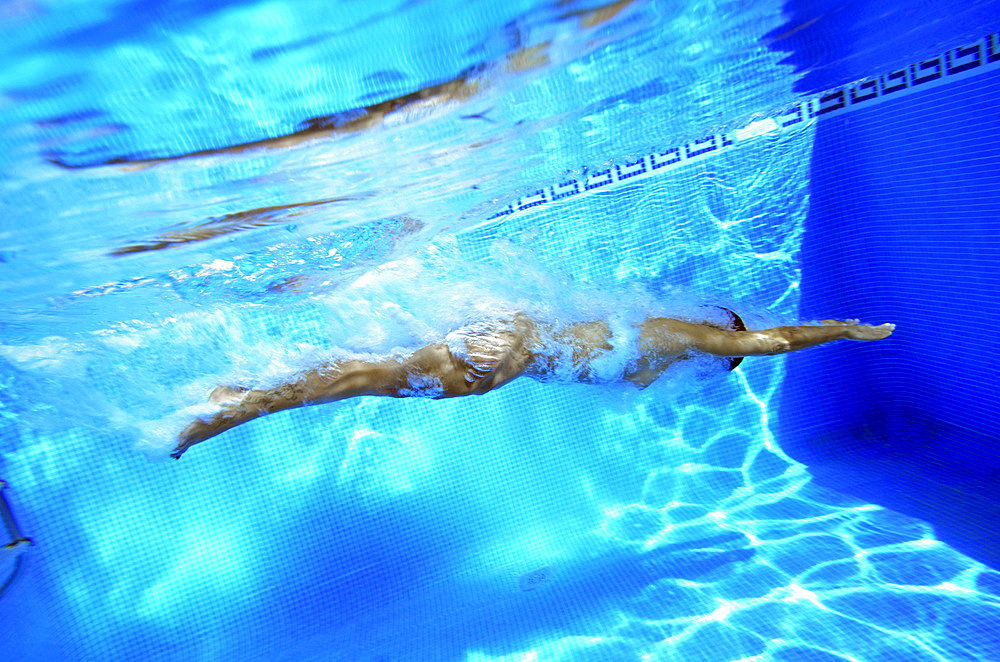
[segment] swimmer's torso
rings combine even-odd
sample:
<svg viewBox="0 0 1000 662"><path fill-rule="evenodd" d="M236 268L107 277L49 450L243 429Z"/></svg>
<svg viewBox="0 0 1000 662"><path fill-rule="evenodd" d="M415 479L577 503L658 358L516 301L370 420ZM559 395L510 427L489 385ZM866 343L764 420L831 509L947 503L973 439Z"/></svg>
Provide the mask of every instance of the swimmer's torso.
<svg viewBox="0 0 1000 662"><path fill-rule="evenodd" d="M606 321L583 322L560 326L536 322L519 313L510 320L496 323L479 323L448 334L447 345L454 357L468 364L466 382L483 382L483 392L497 387L517 375L524 374L543 380L549 379L589 383L626 380L642 388L654 382L669 366L691 354L690 335L703 326L668 318L649 318L643 323L615 333Z"/></svg>

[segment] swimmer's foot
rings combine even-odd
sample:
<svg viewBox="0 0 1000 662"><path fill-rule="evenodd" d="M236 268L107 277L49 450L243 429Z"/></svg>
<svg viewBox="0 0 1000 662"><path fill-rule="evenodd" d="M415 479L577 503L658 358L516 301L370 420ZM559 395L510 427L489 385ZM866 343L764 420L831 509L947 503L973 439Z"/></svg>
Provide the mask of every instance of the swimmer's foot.
<svg viewBox="0 0 1000 662"><path fill-rule="evenodd" d="M208 432L209 426L202 419L197 419L184 428L184 429L178 436L178 442L174 449L170 454L173 459L179 459L186 450L195 444L205 440L213 436Z"/></svg>
<svg viewBox="0 0 1000 662"><path fill-rule="evenodd" d="M235 412L235 407L230 406L211 417L207 419L198 418L186 426L178 436L178 442L170 456L175 459L179 459L184 452L194 445L217 435L238 424Z"/></svg>
<svg viewBox="0 0 1000 662"><path fill-rule="evenodd" d="M856 319L851 319L847 320L822 320L820 323L826 326L840 326L845 327L845 339L864 341L880 340L890 336L895 329L895 324L888 323L875 326L862 324Z"/></svg>
<svg viewBox="0 0 1000 662"><path fill-rule="evenodd" d="M220 407L219 411L207 417L197 417L182 430L178 437L177 445L169 455L176 460L190 447L217 435L260 414L247 406L248 394L253 392L248 389L240 387L218 386L209 396L208 401Z"/></svg>

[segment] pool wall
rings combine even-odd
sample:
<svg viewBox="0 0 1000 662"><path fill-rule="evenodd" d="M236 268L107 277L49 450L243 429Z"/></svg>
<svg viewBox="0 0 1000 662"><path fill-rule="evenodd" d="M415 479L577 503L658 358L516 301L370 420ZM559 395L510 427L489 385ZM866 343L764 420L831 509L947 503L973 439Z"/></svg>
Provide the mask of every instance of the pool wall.
<svg viewBox="0 0 1000 662"><path fill-rule="evenodd" d="M1000 351L996 302L1000 289L1000 194L995 183L1000 180L1000 114L994 101L1000 81L1000 34L993 32L959 46L820 91L745 128L710 134L656 153L634 157L518 198L493 214L497 218L682 167L767 134L815 127L810 176L810 208L801 243L800 319L857 318L869 323L896 322L892 349L876 345L853 347L849 357L828 348L788 356L788 378L781 389L777 432L784 450L807 465L820 483L932 522L941 536L958 549L996 568L1000 563L1000 504L994 496L1000 476L1000 448L993 439L1000 415L994 360ZM860 62L819 69L803 77L803 85L830 84Z"/></svg>
<svg viewBox="0 0 1000 662"><path fill-rule="evenodd" d="M1000 73L993 71L901 99L830 117L818 123L812 161L810 210L802 240L801 317L856 317L873 322L891 321L899 325L890 348L867 346L853 348L848 362L841 353L821 351L791 354L778 408L782 448L808 465L821 482L934 522L944 539L994 567L1000 562L1000 506L994 497L1000 475L1000 447L995 442L1000 413L996 363L1000 348L997 296L1000 291L1000 188L1000 114L996 102Z"/></svg>
<svg viewBox="0 0 1000 662"><path fill-rule="evenodd" d="M752 358L727 377L672 395L664 383L637 394L521 380L488 397L443 401L371 399L274 415L235 430L175 463L151 465L131 449L132 437L113 429L46 432L14 417L0 439L12 507L25 534L36 539L13 590L0 605L0 648L20 659L202 659L552 661L639 660L816 662L834 660L973 662L1000 651L1000 575L939 543L927 525L870 504L875 501L962 530L949 541L963 551L991 536L984 514L995 457L975 442L995 413L971 366L989 378L989 345L937 336L932 315L956 327L964 304L980 329L989 329L989 225L995 225L989 100L996 84L992 34L883 74L815 95L743 124L722 127L541 185L483 215L484 225L450 240L464 259L487 259L498 239L544 235L536 257L550 271L564 270L583 282L640 279L696 288L707 281L780 319L854 316L901 325L894 341L818 348L793 360ZM244 322L281 338L299 338L328 318L263 313ZM190 369L163 341L144 355L174 370ZM91 367L94 384L111 391L113 359ZM861 501L818 488L787 446L821 481L862 495ZM397 283L406 272L403 260L378 272ZM981 228L959 220L961 211L984 211ZM119 363L134 371L142 352L129 352ZM941 391L926 386L929 365Z"/></svg>

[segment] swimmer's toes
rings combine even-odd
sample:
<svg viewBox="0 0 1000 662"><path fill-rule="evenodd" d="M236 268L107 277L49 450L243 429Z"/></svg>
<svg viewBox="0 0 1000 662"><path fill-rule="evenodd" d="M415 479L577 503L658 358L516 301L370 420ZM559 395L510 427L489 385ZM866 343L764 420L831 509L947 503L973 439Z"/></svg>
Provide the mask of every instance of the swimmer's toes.
<svg viewBox="0 0 1000 662"><path fill-rule="evenodd" d="M170 456L175 459L179 459L182 454L192 446L208 438L206 427L202 421L196 419L184 428L178 436L176 445Z"/></svg>
<svg viewBox="0 0 1000 662"><path fill-rule="evenodd" d="M186 437L184 432L180 436L177 444L172 452L170 452L170 457L174 459L180 459L181 455L193 444Z"/></svg>

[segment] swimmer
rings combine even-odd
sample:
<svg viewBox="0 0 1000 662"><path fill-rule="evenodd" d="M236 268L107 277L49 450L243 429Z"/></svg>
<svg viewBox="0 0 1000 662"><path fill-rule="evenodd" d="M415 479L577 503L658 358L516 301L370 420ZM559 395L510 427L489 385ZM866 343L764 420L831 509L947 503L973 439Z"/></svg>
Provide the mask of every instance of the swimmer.
<svg viewBox="0 0 1000 662"><path fill-rule="evenodd" d="M506 321L494 324L478 323L449 335L446 341L428 345L405 357L373 362L352 360L316 367L275 388L259 390L227 386L216 387L208 399L220 408L215 414L194 420L182 430L171 456L177 459L191 446L261 416L288 409L328 403L360 396L427 397L436 399L485 394L523 375L542 381L559 377L582 383L605 381L597 373L597 360L613 351L611 327L604 320L580 323L556 328L517 313ZM748 330L739 316L729 310L730 327L652 316L634 328L635 357L618 378L642 389L652 384L670 365L700 355L720 358L732 370L744 357L782 354L842 339L868 341L884 339L893 333L894 324L865 325L856 320L823 320L819 326L784 326L756 331Z"/></svg>

